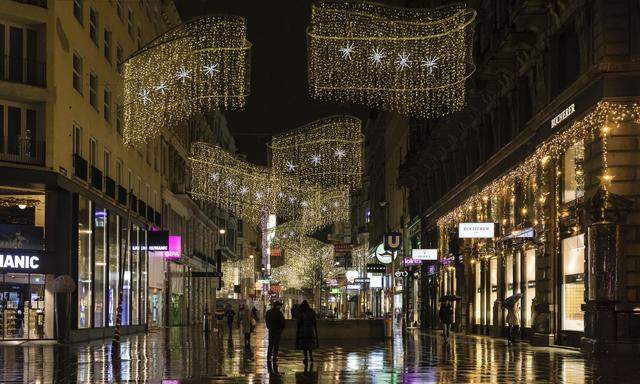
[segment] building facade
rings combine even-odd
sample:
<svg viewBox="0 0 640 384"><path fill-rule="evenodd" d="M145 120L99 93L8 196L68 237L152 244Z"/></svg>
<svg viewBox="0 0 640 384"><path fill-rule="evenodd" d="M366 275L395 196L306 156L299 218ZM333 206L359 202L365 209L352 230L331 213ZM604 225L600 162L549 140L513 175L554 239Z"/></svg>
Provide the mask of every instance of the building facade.
<svg viewBox="0 0 640 384"><path fill-rule="evenodd" d="M439 258L432 280L423 280L423 291L457 295L455 318L457 330L504 337L509 296L520 295L518 311L522 327L521 337L535 343L580 346L587 352L631 353L640 349L637 246L638 163L638 94L640 42L640 23L629 15L640 13L639 4L625 1L555 1L544 3L510 2L471 2L478 11L474 51L478 69L469 82L466 109L437 121L412 121L411 126L411 146L405 163L401 167L401 182L410 188L411 212L421 216L423 237L438 242ZM474 234L481 226L461 228L460 223L491 224L494 233ZM429 324L437 324L434 308L427 306Z"/></svg>

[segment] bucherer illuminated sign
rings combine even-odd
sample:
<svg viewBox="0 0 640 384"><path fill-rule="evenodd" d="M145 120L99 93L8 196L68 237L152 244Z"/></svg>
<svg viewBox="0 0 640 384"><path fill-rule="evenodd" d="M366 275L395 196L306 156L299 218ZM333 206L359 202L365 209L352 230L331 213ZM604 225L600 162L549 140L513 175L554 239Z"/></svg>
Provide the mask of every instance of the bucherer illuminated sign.
<svg viewBox="0 0 640 384"><path fill-rule="evenodd" d="M37 270L40 266L40 257L32 255L8 254L0 254L0 268L10 269L14 269Z"/></svg>
<svg viewBox="0 0 640 384"><path fill-rule="evenodd" d="M459 232L458 234L459 238L493 238L495 235L495 223L459 223Z"/></svg>

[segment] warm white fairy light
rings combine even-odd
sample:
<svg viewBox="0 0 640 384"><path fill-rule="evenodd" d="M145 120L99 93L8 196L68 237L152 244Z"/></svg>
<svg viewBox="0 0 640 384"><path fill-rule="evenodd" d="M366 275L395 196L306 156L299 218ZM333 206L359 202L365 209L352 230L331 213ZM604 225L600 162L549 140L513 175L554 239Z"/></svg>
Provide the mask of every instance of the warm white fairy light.
<svg viewBox="0 0 640 384"><path fill-rule="evenodd" d="M315 1L312 6L311 24L308 30L308 68L311 96L321 100L356 103L398 112L402 114L423 117L437 117L460 110L465 104L465 82L475 69L472 56L473 28L476 12L460 4L429 9L393 7L362 0L334 1ZM413 65L414 60L425 65Z"/></svg>
<svg viewBox="0 0 640 384"><path fill-rule="evenodd" d="M249 89L249 56L250 44L246 39L246 22L243 18L227 15L218 15L199 18L185 23L165 33L136 52L122 64L124 79L124 129L123 134L125 143L130 146L141 147L158 136L162 130L172 131L198 113L219 109L234 109L243 108ZM155 91L152 95L149 90Z"/></svg>

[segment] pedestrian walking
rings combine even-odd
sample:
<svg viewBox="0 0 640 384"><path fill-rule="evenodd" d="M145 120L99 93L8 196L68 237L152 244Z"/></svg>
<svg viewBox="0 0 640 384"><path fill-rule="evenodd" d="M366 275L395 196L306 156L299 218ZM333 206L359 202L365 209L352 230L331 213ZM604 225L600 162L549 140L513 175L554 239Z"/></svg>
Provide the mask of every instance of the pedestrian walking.
<svg viewBox="0 0 640 384"><path fill-rule="evenodd" d="M241 309L239 311L239 320L241 332L244 334L244 343L246 347L250 347L250 337L252 332L255 325L255 320L254 320L250 309L245 305L241 305Z"/></svg>
<svg viewBox="0 0 640 384"><path fill-rule="evenodd" d="M443 334L445 343L448 343L449 333L453 318L453 309L451 304L448 300L444 300L441 304L439 311L439 315L443 328Z"/></svg>
<svg viewBox="0 0 640 384"><path fill-rule="evenodd" d="M300 303L299 305L296 299L296 302L292 305L291 310L291 318L293 319L297 319L299 312Z"/></svg>
<svg viewBox="0 0 640 384"><path fill-rule="evenodd" d="M283 313L281 312L282 302L278 301L274 301L272 304L272 308L267 311L265 315L265 321L268 332L268 347L267 360L277 361L279 346L281 335L285 327L285 319Z"/></svg>
<svg viewBox="0 0 640 384"><path fill-rule="evenodd" d="M508 328L508 333L507 337L508 341L508 344L512 344L514 342L515 338L519 325L519 319L520 305L517 301L514 305L508 308L507 318Z"/></svg>
<svg viewBox="0 0 640 384"><path fill-rule="evenodd" d="M234 311L229 303L227 303L225 307L225 311L224 314L227 320L228 327L229 329L229 337L231 337L231 335L233 327L233 322L235 314L235 311Z"/></svg>
<svg viewBox="0 0 640 384"><path fill-rule="evenodd" d="M300 305L297 319L296 342L296 349L303 350L304 356L303 362L306 364L309 360L313 362L313 356L312 351L319 346L318 341L318 337L316 316L314 310L310 308L308 303L305 299Z"/></svg>
<svg viewBox="0 0 640 384"><path fill-rule="evenodd" d="M254 304L251 310L253 318L256 320L257 323L258 319L258 311Z"/></svg>

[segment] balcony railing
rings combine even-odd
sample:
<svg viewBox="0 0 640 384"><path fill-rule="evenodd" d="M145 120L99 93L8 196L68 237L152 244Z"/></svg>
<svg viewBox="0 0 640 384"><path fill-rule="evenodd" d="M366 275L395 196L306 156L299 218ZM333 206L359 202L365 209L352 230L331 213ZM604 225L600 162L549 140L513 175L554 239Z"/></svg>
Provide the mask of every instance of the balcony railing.
<svg viewBox="0 0 640 384"><path fill-rule="evenodd" d="M138 214L143 217L146 217L146 211L147 207L145 202L141 200L138 200Z"/></svg>
<svg viewBox="0 0 640 384"><path fill-rule="evenodd" d="M106 176L105 179L105 194L109 197L113 199L117 198L116 197L116 185L115 180L111 179L110 177Z"/></svg>
<svg viewBox="0 0 640 384"><path fill-rule="evenodd" d="M45 142L43 141L18 138L14 136L0 136L0 161L41 165L44 165L45 157Z"/></svg>
<svg viewBox="0 0 640 384"><path fill-rule="evenodd" d="M93 166L90 167L91 171L91 186L96 189L100 191L102 191L103 181L103 176L102 171L100 171L97 167Z"/></svg>
<svg viewBox="0 0 640 384"><path fill-rule="evenodd" d="M21 83L41 87L46 87L46 66L44 62L26 58L4 55L0 64L0 80Z"/></svg>
<svg viewBox="0 0 640 384"><path fill-rule="evenodd" d="M127 204L127 191L123 186L119 185L118 186L118 192L117 199L119 204L126 206Z"/></svg>
<svg viewBox="0 0 640 384"><path fill-rule="evenodd" d="M73 154L74 160L74 175L79 178L85 181L87 181L88 173L88 162L81 156L77 154Z"/></svg>
<svg viewBox="0 0 640 384"><path fill-rule="evenodd" d="M43 8L47 8L47 0L12 0L20 3L38 6Z"/></svg>

